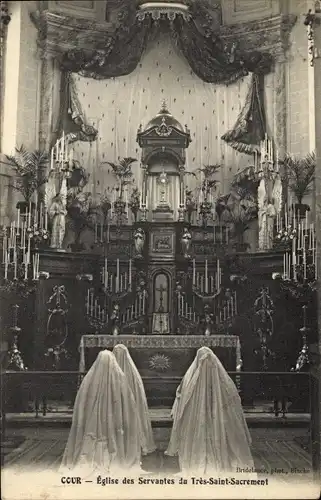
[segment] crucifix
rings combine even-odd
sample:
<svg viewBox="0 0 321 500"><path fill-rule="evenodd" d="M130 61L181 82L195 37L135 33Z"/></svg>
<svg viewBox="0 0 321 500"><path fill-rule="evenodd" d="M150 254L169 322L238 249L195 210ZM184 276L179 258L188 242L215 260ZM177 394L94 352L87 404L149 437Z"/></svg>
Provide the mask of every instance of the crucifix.
<svg viewBox="0 0 321 500"><path fill-rule="evenodd" d="M162 285L164 284L159 284L161 285L157 288L156 289L157 292L159 292L159 302L160 302L157 313L164 313L164 308L163 304L164 300L164 293L166 290L166 288Z"/></svg>

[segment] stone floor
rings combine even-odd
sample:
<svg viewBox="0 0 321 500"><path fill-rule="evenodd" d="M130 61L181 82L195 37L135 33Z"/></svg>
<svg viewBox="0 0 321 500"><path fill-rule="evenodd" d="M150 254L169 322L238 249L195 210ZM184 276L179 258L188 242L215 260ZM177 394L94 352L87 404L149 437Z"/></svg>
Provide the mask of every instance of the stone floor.
<svg viewBox="0 0 321 500"><path fill-rule="evenodd" d="M4 466L18 465L24 467L37 465L45 468L58 466L67 440L69 430L65 428L22 427L7 430L6 445L2 450L4 454ZM307 429L297 428L266 428L254 428L250 430L253 442L252 447L253 456L257 466L270 468L277 467L287 470L294 468L300 469L304 468L309 471L304 473L305 479L311 472L311 458L308 447L303 444L307 443L308 433ZM165 461L163 453L167 446L170 435L170 428L159 427L153 429L155 441L159 452L154 456L147 457L145 461L145 469L154 471L159 470L163 471L177 469L177 464L171 460Z"/></svg>

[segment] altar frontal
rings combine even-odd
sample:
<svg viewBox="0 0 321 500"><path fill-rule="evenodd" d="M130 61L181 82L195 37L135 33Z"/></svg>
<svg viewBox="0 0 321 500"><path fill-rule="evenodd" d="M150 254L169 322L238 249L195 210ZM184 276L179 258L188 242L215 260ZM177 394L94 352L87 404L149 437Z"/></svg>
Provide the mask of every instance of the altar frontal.
<svg viewBox="0 0 321 500"><path fill-rule="evenodd" d="M138 370L143 379L149 406L172 405L174 401L176 390L191 363L195 357L197 349L203 346L210 347L220 359L226 370L234 372L240 370L241 364L241 350L239 337L232 335L214 335L207 337L200 335L182 336L172 335L168 336L154 335L139 336L129 335L114 336L110 335L83 335L79 347L80 356L79 371L83 373L88 370L96 358L98 351L106 348L112 350L115 345L122 344L128 348ZM236 375L235 380L238 387L239 379Z"/></svg>

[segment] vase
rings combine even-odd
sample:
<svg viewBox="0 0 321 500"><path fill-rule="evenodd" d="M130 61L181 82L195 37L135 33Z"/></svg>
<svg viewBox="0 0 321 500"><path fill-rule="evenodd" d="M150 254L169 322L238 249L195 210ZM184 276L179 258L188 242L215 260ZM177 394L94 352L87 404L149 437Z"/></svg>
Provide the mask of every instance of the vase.
<svg viewBox="0 0 321 500"><path fill-rule="evenodd" d="M310 206L306 204L298 203L296 204L295 205L295 212L296 216L298 213L299 217L300 218L305 218L306 216L306 212L310 212Z"/></svg>
<svg viewBox="0 0 321 500"><path fill-rule="evenodd" d="M20 210L20 214L26 214L29 212L29 208L31 205L31 212L33 213L36 206L34 202L29 203L26 201L20 201L16 203L16 208Z"/></svg>

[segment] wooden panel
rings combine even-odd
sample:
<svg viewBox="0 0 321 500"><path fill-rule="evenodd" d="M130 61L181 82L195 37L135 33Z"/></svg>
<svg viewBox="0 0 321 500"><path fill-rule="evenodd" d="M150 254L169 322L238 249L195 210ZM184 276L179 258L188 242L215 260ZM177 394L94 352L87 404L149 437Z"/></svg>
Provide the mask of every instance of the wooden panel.
<svg viewBox="0 0 321 500"><path fill-rule="evenodd" d="M65 14L85 18L96 19L101 22L105 22L106 12L106 2L102 1L71 0L67 1L59 0L50 0L49 3L49 11L59 12Z"/></svg>
<svg viewBox="0 0 321 500"><path fill-rule="evenodd" d="M223 24L234 24L252 21L275 16L280 13L280 9L279 0L225 0L222 3L222 12Z"/></svg>

